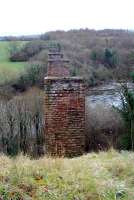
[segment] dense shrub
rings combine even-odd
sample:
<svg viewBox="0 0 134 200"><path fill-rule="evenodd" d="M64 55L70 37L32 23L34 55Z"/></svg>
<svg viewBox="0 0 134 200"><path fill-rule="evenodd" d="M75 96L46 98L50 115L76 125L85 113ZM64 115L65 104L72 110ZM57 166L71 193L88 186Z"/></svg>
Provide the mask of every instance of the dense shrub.
<svg viewBox="0 0 134 200"><path fill-rule="evenodd" d="M16 89L18 91L22 92L33 86L37 86L41 88L44 87L44 77L46 73L47 69L47 65L46 65L42 62L30 62L26 69L25 69L24 73L22 73L18 79L16 79L12 85L12 87Z"/></svg>
<svg viewBox="0 0 134 200"><path fill-rule="evenodd" d="M85 79L88 86L94 86L100 84L113 78L113 77L112 73L114 73L102 65L100 65L97 67L95 67L86 65L84 66L83 67L83 68L79 70L77 70L74 68L75 70L73 71L77 73L74 73L77 75L78 74L84 77L84 79Z"/></svg>
<svg viewBox="0 0 134 200"><path fill-rule="evenodd" d="M120 143L120 147L121 149L134 150L134 91L129 89L127 85L128 84L124 84L123 86L122 84L121 99L121 105L120 107L116 107L116 110L120 113L122 118L124 122L125 127L125 131L122 137L121 138Z"/></svg>
<svg viewBox="0 0 134 200"><path fill-rule="evenodd" d="M24 95L22 95L15 97L11 100L6 102L1 102L0 105L0 151L1 151L7 154L14 155L18 154L18 153L22 152L25 154L29 154L33 156L38 156L44 153L43 147L44 141L44 128L43 107L43 97L42 92L36 89L30 91Z"/></svg>
<svg viewBox="0 0 134 200"><path fill-rule="evenodd" d="M35 41L31 41L26 43L22 48L17 50L18 51L11 51L10 54L10 60L14 62L17 61L27 61L32 57L37 54L42 50L47 48L45 43L43 41L37 40Z"/></svg>
<svg viewBox="0 0 134 200"><path fill-rule="evenodd" d="M102 150L106 150L110 148L111 147L113 147L118 148L119 138L123 131L123 122L119 114L119 113L114 110L109 106L106 106L102 104L98 104L94 107L91 107L91 106L87 104L86 107L86 147L87 151L91 150L89 151L96 150L94 151Z"/></svg>
<svg viewBox="0 0 134 200"><path fill-rule="evenodd" d="M90 57L93 62L93 65L98 66L100 64L101 64L108 68L115 68L118 64L119 60L119 56L118 56L116 51L112 49L108 48L102 49L103 48L99 49L93 49L91 52L91 53Z"/></svg>

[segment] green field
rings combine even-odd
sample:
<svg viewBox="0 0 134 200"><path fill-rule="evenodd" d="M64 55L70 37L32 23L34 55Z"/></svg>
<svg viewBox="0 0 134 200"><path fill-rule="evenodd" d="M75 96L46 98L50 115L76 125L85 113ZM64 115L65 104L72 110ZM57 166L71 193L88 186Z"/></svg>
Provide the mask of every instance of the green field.
<svg viewBox="0 0 134 200"><path fill-rule="evenodd" d="M33 160L28 157L20 155L16 158L10 158L3 155L0 156L0 163L1 167L0 174L0 199L5 200L134 200L134 153L129 152L125 152L119 153L113 150L108 152L102 152L98 154L94 153L90 153L77 158L70 159L64 158L56 158L44 157L37 160Z"/></svg>
<svg viewBox="0 0 134 200"><path fill-rule="evenodd" d="M9 51L10 47L14 42L1 41L0 44L0 83L4 83L3 82L11 80L15 78L23 71L26 64L25 62L10 62L9 57ZM24 44L26 42L22 42L18 41L19 42L15 42L16 44L20 46Z"/></svg>

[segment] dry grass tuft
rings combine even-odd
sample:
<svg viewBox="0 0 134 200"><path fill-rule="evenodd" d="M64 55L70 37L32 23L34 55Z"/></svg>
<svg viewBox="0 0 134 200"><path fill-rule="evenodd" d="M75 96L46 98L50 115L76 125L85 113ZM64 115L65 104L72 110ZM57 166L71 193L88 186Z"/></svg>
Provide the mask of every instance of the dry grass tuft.
<svg viewBox="0 0 134 200"><path fill-rule="evenodd" d="M6 200L10 199L17 200L23 200L27 199L36 200L101 200L134 200L134 153L128 152L123 152L119 153L113 150L108 152L92 153L82 156L78 158L69 159L65 158L56 158L44 157L37 160L32 160L28 157L21 155L15 158L10 158L3 155L0 156L0 170L0 199Z"/></svg>

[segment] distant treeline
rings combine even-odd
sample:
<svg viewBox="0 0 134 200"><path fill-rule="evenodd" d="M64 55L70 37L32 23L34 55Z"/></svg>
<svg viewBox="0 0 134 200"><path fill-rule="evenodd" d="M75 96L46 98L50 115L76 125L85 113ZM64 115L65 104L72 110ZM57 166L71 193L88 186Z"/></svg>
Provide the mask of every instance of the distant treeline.
<svg viewBox="0 0 134 200"><path fill-rule="evenodd" d="M57 31L49 32L42 34L25 35L15 36L10 35L6 36L0 36L0 40L3 41L28 41L41 39L44 40L48 40L50 39L50 35L54 33L61 33L66 34L67 32L67 34L71 32L71 33L74 32L74 33L79 32L84 32L86 31L97 36L97 35L100 36L104 36L106 37L110 35L115 36L125 35L127 34L129 35L134 34L134 31L130 30L116 29L111 29L97 30L97 31L93 29L82 29L76 30L78 29L73 29L69 31L59 31L61 30Z"/></svg>
<svg viewBox="0 0 134 200"><path fill-rule="evenodd" d="M47 35L48 34L44 34L42 35L31 35L17 36L2 36L0 37L0 41L29 41L43 39L44 40L48 40L49 39Z"/></svg>

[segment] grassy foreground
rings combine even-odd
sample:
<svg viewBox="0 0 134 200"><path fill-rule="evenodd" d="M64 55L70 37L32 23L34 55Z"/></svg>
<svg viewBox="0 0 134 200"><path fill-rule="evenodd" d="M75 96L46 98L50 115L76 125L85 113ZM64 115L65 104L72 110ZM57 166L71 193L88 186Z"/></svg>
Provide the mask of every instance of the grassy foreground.
<svg viewBox="0 0 134 200"><path fill-rule="evenodd" d="M50 158L44 157L37 160L32 160L29 158L21 155L14 159L7 157L3 155L0 156L0 199L3 200L114 200L118 199L125 200L134 200L134 153L125 152L119 153L113 151L106 152L102 152L98 154L93 153L76 158L71 159L63 158Z"/></svg>

